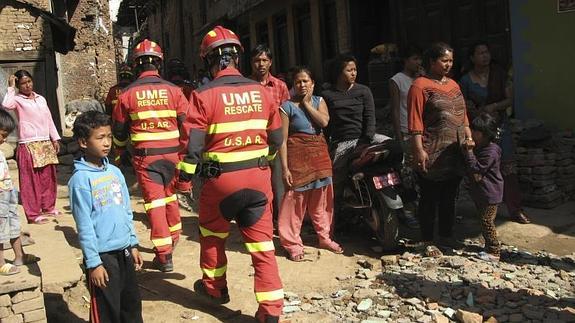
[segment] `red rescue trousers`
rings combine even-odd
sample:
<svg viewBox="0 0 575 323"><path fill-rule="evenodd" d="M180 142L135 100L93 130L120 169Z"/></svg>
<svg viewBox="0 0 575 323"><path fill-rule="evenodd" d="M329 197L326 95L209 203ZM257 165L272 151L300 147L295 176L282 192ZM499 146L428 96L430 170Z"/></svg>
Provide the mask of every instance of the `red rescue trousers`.
<svg viewBox="0 0 575 323"><path fill-rule="evenodd" d="M167 256L171 255L174 245L178 242L180 234L182 228L177 197L175 192L176 174L176 165L179 161L177 152L171 154L167 154L148 156L134 156L133 163L138 182L141 188L144 200L144 207L146 211L151 228L150 238L154 246L154 250L158 259L162 263L166 263L168 260Z"/></svg>
<svg viewBox="0 0 575 323"><path fill-rule="evenodd" d="M229 234L231 220L235 220L243 237L245 245L252 258L253 266L255 270L254 283L255 296L259 306L255 317L262 322L266 315L279 317L282 313L284 295L276 261L273 240L272 205L272 193L270 181L270 169L251 168L222 174L216 178L206 179L200 197L199 227L201 252L200 259L200 266L203 273L203 281L209 294L216 297L221 297L220 291L227 286L226 276L227 260L225 253L225 242Z"/></svg>

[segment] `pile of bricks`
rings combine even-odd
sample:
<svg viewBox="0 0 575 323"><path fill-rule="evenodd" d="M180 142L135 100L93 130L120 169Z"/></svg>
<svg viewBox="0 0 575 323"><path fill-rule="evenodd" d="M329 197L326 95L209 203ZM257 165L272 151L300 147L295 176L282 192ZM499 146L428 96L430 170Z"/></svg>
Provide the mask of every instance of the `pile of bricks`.
<svg viewBox="0 0 575 323"><path fill-rule="evenodd" d="M575 197L575 164L573 163L575 151L575 138L570 137L572 134L555 134L552 139L548 140L541 144L537 148L521 146L516 149L516 156L520 185L523 196L523 201L524 205L532 207L548 209L553 208Z"/></svg>
<svg viewBox="0 0 575 323"><path fill-rule="evenodd" d="M568 199L575 199L575 162L574 164L575 156L575 138L567 137L563 137L558 140L559 145L557 146L558 154L556 164L558 175L556 182L560 190L565 194Z"/></svg>
<svg viewBox="0 0 575 323"><path fill-rule="evenodd" d="M40 285L40 276L33 279L19 280L19 279L4 281L0 282L0 322L5 323L39 322L47 322L43 294ZM21 273L11 277L21 276Z"/></svg>

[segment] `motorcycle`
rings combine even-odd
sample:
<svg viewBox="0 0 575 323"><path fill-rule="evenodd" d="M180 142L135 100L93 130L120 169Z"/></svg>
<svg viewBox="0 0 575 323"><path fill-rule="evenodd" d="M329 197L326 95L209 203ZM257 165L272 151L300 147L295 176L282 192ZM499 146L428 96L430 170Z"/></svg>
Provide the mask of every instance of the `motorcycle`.
<svg viewBox="0 0 575 323"><path fill-rule="evenodd" d="M344 188L344 207L353 209L367 225L371 230L385 251L396 249L398 244L399 220L403 213L403 204L402 195L407 196L402 184L401 173L403 157L402 147L399 141L390 139L380 143L358 146L352 154L349 164L349 176Z"/></svg>

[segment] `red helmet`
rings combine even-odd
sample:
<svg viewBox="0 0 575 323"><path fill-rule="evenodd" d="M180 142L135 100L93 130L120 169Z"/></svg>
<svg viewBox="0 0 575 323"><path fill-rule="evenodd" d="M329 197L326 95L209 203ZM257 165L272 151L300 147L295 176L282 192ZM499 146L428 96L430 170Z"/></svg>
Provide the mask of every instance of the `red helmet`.
<svg viewBox="0 0 575 323"><path fill-rule="evenodd" d="M133 74L131 68L127 64L123 64L120 66L119 73L121 75L127 75L132 76Z"/></svg>
<svg viewBox="0 0 575 323"><path fill-rule="evenodd" d="M205 58L209 53L215 49L224 45L234 45L238 47L243 50L241 43L237 35L232 31L228 29L218 25L208 32L203 39L201 43L200 50L200 57Z"/></svg>
<svg viewBox="0 0 575 323"><path fill-rule="evenodd" d="M156 43L147 39L145 39L137 45L136 46L133 51L133 60L135 60L140 57L145 56L149 56L156 57L160 59L163 59L163 55L161 47Z"/></svg>

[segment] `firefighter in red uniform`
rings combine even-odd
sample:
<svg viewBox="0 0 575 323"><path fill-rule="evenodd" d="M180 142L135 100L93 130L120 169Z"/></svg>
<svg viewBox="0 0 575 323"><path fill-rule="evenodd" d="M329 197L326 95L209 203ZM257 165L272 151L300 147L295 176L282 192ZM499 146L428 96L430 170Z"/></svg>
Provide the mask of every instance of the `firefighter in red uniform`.
<svg viewBox="0 0 575 323"><path fill-rule="evenodd" d="M151 227L151 238L155 253L154 264L160 270L165 272L173 270L172 254L173 248L178 241L181 230L181 223L176 194L177 175L176 166L180 160L179 155L181 151L180 129L190 106L179 87L161 78L158 72L163 56L161 49L156 43L146 39L136 46L133 53L134 69L139 74L138 78L123 91L113 112L114 127L113 125L114 143L120 150L130 141L134 148L132 163L143 194L145 208Z"/></svg>
<svg viewBox="0 0 575 323"><path fill-rule="evenodd" d="M119 82L115 85L110 88L106 97L105 101L105 105L106 113L111 116L113 108L117 105L117 99L121 93L123 89L131 83L133 78L133 74L130 67L124 63L120 68L119 75Z"/></svg>
<svg viewBox="0 0 575 323"><path fill-rule="evenodd" d="M179 165L181 179L190 180L189 174L197 174L205 179L200 196L199 226L201 253L199 263L204 276L194 284L195 291L216 303L223 304L229 301L226 277L227 261L225 254L225 242L230 230L230 221L235 220L244 239L245 245L251 255L255 274L255 294L259 307L255 318L260 322L278 322L283 306L283 291L274 251L271 206L272 197L269 162L273 159L283 140L279 112L265 90L259 83L243 77L238 70L238 59L242 49L239 39L233 32L217 25L204 38L201 44L201 56L209 67L214 80L193 92L190 111L185 127L189 134L188 154Z"/></svg>
<svg viewBox="0 0 575 323"><path fill-rule="evenodd" d="M168 61L167 68L167 78L168 80L181 88L186 98L189 99L191 98L191 94L195 87L193 85L189 80L189 74L185 65L181 60L177 58L173 58Z"/></svg>

